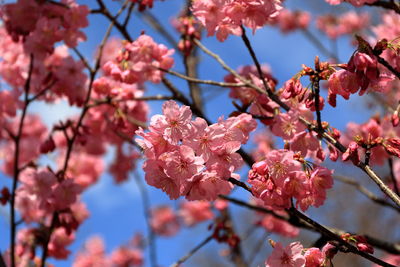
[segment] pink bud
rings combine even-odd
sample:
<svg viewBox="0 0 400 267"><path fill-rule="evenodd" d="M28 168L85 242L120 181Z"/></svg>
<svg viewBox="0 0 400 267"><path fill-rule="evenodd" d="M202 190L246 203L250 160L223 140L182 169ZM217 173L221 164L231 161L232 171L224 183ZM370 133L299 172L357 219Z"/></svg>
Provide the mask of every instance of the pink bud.
<svg viewBox="0 0 400 267"><path fill-rule="evenodd" d="M398 113L399 112L395 111L392 116L391 120L393 127L399 126L398 125L400 121L399 118Z"/></svg>
<svg viewBox="0 0 400 267"><path fill-rule="evenodd" d="M331 259L336 255L337 251L337 250L336 246L332 245L331 243L327 243L322 249L322 253L326 255L324 256L329 259Z"/></svg>
<svg viewBox="0 0 400 267"><path fill-rule="evenodd" d="M337 161L339 154L336 148L330 145L328 145L329 152L330 152L329 156L330 160L335 162L336 161Z"/></svg>
<svg viewBox="0 0 400 267"><path fill-rule="evenodd" d="M359 161L358 148L359 147L357 143L353 141L349 144L349 145L345 153L343 153L342 158L343 161L347 161L350 157L355 157L356 160L357 158L357 162Z"/></svg>
<svg viewBox="0 0 400 267"><path fill-rule="evenodd" d="M374 248L370 245L366 243L357 243L356 245L358 249L358 250L371 254L375 253L374 252Z"/></svg>
<svg viewBox="0 0 400 267"><path fill-rule="evenodd" d="M260 161L258 162L253 164L252 169L254 169L257 173L261 175L265 175L268 174L268 166L266 162L264 161Z"/></svg>
<svg viewBox="0 0 400 267"><path fill-rule="evenodd" d="M55 147L56 149L55 143L52 137L53 136L49 136L49 137L45 142L41 144L40 149L40 153L46 154L47 153L54 151Z"/></svg>

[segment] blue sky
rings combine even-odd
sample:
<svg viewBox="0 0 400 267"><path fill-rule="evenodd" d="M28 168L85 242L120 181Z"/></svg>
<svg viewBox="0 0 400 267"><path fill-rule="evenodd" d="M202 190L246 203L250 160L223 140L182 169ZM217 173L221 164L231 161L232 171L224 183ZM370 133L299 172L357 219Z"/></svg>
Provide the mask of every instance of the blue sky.
<svg viewBox="0 0 400 267"><path fill-rule="evenodd" d="M116 186L109 174L104 174L96 185L91 188L83 195L83 199L87 205L91 216L79 229L76 241L70 248L73 252L67 261L56 262L56 266L70 266L75 254L82 246L86 239L93 235L99 235L104 238L108 251L112 251L116 247L129 241L135 232L146 233L140 196L135 183L132 179L126 183ZM323 59L327 59L299 32L283 36L278 30L266 27L257 31L253 37L248 30L249 35L260 62L269 64L273 74L278 80L280 86L301 69L301 63L312 66L315 55L319 55ZM157 242L159 263L163 266L167 266L186 253L189 249L204 239L208 222L191 229L186 229L180 232L178 236L171 239L159 238ZM354 95L350 101L338 101L338 109L333 109L326 106L322 113L324 120L331 122L333 126L343 130L347 121L363 122L375 110L367 110L359 97ZM225 43L218 42L215 37L203 38L202 42L208 47L219 55L233 68L252 63L251 59L240 38L232 35ZM205 87L204 91L206 95L216 95L205 100L206 115L214 121L221 115L227 116L233 109L231 101L226 99L229 91L213 87ZM102 38L108 23L104 18L98 15L90 15L90 27L85 30L89 41L80 45L79 50L88 57L92 56L95 48ZM161 23L166 26L170 33L178 37L168 23L172 17L178 13L184 1L180 0L168 0L161 2L155 0L154 9L150 11L159 18ZM38 104L32 107L31 111L46 114L43 119L49 125L71 114L77 113L76 109L70 110L67 105L50 106L42 104ZM205 54L201 54L200 77L204 79L210 79L221 81L226 73L220 66ZM167 44L164 39L152 30L135 15L132 19L128 29L134 39L143 29L158 42ZM8 209L0 208L0 237L0 250L4 251L9 243L9 238L7 218ZM176 206L176 202L171 201L157 189L149 188L151 202L153 205L166 203ZM341 60L346 62L355 48L349 47L349 38L339 39L340 55ZM167 94L168 92L159 85L148 84L147 95L153 95L157 93ZM150 102L152 115L159 113L161 108L161 102ZM176 56L175 71L184 72L180 57ZM294 8L300 5L300 1L292 0L286 0L287 6ZM171 78L181 90L187 87L185 82ZM97 7L94 0L77 1L83 4L88 4L92 7ZM0 176L0 186L11 183L8 178ZM237 191L234 195L247 200L248 194ZM119 4L112 1L105 1L110 3L111 10L115 11ZM301 7L314 11L315 7L301 4ZM323 42L329 46L330 42L322 37ZM328 6L323 6L322 10L329 12ZM113 30L113 35L118 35L118 31ZM315 34L319 34L315 29L311 29ZM241 212L235 212L236 216L240 216ZM246 171L244 167L242 174Z"/></svg>

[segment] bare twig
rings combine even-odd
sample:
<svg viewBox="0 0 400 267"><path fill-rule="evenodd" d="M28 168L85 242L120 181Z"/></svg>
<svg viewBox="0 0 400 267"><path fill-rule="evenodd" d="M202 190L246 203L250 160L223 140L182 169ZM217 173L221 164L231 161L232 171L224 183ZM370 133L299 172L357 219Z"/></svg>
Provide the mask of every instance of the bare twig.
<svg viewBox="0 0 400 267"><path fill-rule="evenodd" d="M397 181L394 173L393 164L393 160L390 156L388 160L390 175L390 177L393 184L394 190L398 196L399 195L400 195Z"/></svg>
<svg viewBox="0 0 400 267"><path fill-rule="evenodd" d="M205 245L213 239L213 237L214 236L210 235L195 247L191 250L188 253L188 254L181 258L175 263L169 266L172 267L177 267L179 266L192 256L194 254Z"/></svg>
<svg viewBox="0 0 400 267"><path fill-rule="evenodd" d="M161 70L163 70L162 71L175 76L191 82L202 84L215 85L215 86L226 87L244 87L247 85L243 83L231 83L221 82L210 80L203 80L187 76L178 72L172 71L174 70L169 70L161 68L157 68Z"/></svg>
<svg viewBox="0 0 400 267"><path fill-rule="evenodd" d="M328 57L333 59L337 62L339 62L339 60L337 56L333 53L328 50L320 41L317 37L312 34L307 28L303 29L301 31L308 40L318 49L324 54Z"/></svg>
<svg viewBox="0 0 400 267"><path fill-rule="evenodd" d="M335 179L347 184L354 186L357 190L371 200L380 205L392 208L399 212L400 212L400 208L385 199L381 198L377 196L373 193L363 186L358 182L352 179L343 176L335 175L334 178Z"/></svg>
<svg viewBox="0 0 400 267"><path fill-rule="evenodd" d="M170 45L176 49L178 49L178 45L176 40L175 39L163 26L154 15L150 12L146 10L140 13L139 13L150 26L161 34Z"/></svg>
<svg viewBox="0 0 400 267"><path fill-rule="evenodd" d="M93 70L89 63L88 62L88 61L80 51L75 47L72 48L75 53L76 53L79 58L83 63L90 73L94 71Z"/></svg>
<svg viewBox="0 0 400 267"><path fill-rule="evenodd" d="M157 253L155 241L155 235L152 229L150 221L150 206L151 208L149 195L146 187L137 171L135 171L134 174L134 179L139 190L141 196L144 214L145 221L147 226L147 237L149 249L150 258L150 262L152 267L156 267L158 266L157 261Z"/></svg>

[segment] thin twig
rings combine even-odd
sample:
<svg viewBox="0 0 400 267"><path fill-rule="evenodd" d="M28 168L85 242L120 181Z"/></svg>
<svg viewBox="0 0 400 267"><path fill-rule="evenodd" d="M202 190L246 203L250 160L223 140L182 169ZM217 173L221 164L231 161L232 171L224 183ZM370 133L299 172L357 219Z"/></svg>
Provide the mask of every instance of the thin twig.
<svg viewBox="0 0 400 267"><path fill-rule="evenodd" d="M73 50L77 55L83 63L90 73L94 71L93 70L89 63L88 62L88 61L80 51L75 47L72 48Z"/></svg>
<svg viewBox="0 0 400 267"><path fill-rule="evenodd" d="M205 84L218 86L223 87L245 87L246 85L247 84L241 83L231 83L221 82L210 80L203 80L187 76L178 72L171 70L161 68L157 68L160 70L167 73L183 79L188 81L201 84Z"/></svg>
<svg viewBox="0 0 400 267"><path fill-rule="evenodd" d="M249 186L245 183L231 177L227 180L231 183L244 189L249 192L253 195L253 194Z"/></svg>
<svg viewBox="0 0 400 267"><path fill-rule="evenodd" d="M178 260L178 261L171 265L169 266L172 267L178 267L187 260L200 249L209 242L213 239L213 236L211 235L209 236L199 244L191 250L188 252L189 253Z"/></svg>
<svg viewBox="0 0 400 267"><path fill-rule="evenodd" d="M155 237L156 237L152 229L150 219L150 206L151 208L149 195L146 187L137 171L134 171L134 179L139 190L141 197L143 206L144 216L147 228L147 237L149 249L150 261L152 267L156 267L158 266L157 261L157 252L156 248Z"/></svg>
<svg viewBox="0 0 400 267"><path fill-rule="evenodd" d="M391 180L393 184L394 190L398 196L399 195L400 195L397 181L394 173L393 164L393 160L390 156L388 160L390 174Z"/></svg>
<svg viewBox="0 0 400 267"><path fill-rule="evenodd" d="M146 10L140 13L139 13L150 26L161 34L170 45L177 50L178 50L178 44L174 37L170 34L158 20L152 13Z"/></svg>
<svg viewBox="0 0 400 267"><path fill-rule="evenodd" d="M379 197L360 184L360 183L352 179L343 176L337 175L335 175L334 178L335 179L347 184L354 186L358 191L374 202L380 205L384 206L389 207L396 210L398 212L400 212L400 208L385 199Z"/></svg>
<svg viewBox="0 0 400 267"><path fill-rule="evenodd" d="M254 249L253 249L252 253L248 254L250 255L248 259L249 259L249 266L252 266L252 264L255 259L257 255L261 250L264 243L266 243L266 241L267 237L271 234L268 232L266 232L258 241L255 245Z"/></svg>
<svg viewBox="0 0 400 267"><path fill-rule="evenodd" d="M306 28L307 29L302 29L301 31L308 40L318 49L324 54L328 57L333 59L337 62L339 62L339 60L337 56L333 53L328 50L320 41L316 36L315 36Z"/></svg>
<svg viewBox="0 0 400 267"><path fill-rule="evenodd" d="M11 232L10 230L11 238L11 250L10 254L11 260L11 267L16 267L15 256L15 246L16 230L17 226L16 221L15 207L16 191L18 183L20 171L19 165L20 151L20 143L22 135L23 126L26 116L29 103L29 94L34 63L34 57L32 53L30 56L30 61L28 73L28 76L25 82L24 89L24 105L20 119L18 130L15 136L14 141L15 147L14 153L13 180L12 184L10 204L11 224Z"/></svg>
<svg viewBox="0 0 400 267"><path fill-rule="evenodd" d="M129 6L126 17L122 25L125 29L126 28L130 20L133 10L135 4L136 3L132 2L129 5Z"/></svg>

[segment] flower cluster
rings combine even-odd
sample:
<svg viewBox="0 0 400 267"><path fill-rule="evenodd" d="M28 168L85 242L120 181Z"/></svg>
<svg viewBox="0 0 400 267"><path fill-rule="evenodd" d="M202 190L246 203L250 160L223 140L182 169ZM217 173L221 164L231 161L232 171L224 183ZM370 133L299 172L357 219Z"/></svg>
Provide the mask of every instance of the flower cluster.
<svg viewBox="0 0 400 267"><path fill-rule="evenodd" d="M346 151L342 156L343 161L350 159L356 162L366 155L368 149L370 165L383 165L386 161L392 155L400 158L400 132L398 128L393 126L389 117L386 116L382 118L376 117L371 119L365 123L359 124L351 122L347 124L347 128L341 142L349 148Z"/></svg>
<svg viewBox="0 0 400 267"><path fill-rule="evenodd" d="M270 241L274 249L272 253L266 261L266 267L317 267L326 266L327 262L335 255L337 250L334 246L328 243L321 249L313 247L309 248L304 248L300 242L293 242L284 248L281 243L275 243L274 241Z"/></svg>
<svg viewBox="0 0 400 267"><path fill-rule="evenodd" d="M240 35L242 32L240 26L243 25L250 28L254 31L263 26L274 17L277 15L282 8L280 0L201 0L195 0L193 3L192 10L193 14L197 17L206 28L209 36L216 34L216 36L219 41L223 41L227 38L229 34Z"/></svg>
<svg viewBox="0 0 400 267"><path fill-rule="evenodd" d="M84 64L79 60L75 60L68 52L68 48L64 45L60 45L47 54L44 59L40 59L34 53L30 87L30 93L40 95L39 99L45 100L48 102L54 102L60 98L66 97L71 105L82 105L84 101L87 77L84 71ZM4 100L0 107L0 118L6 115L12 116L19 103L18 98L22 93L21 89L24 85L29 72L30 56L24 51L22 39L15 43L3 27L0 27L0 75L10 86L13 90L11 92L3 91L0 94L0 98Z"/></svg>
<svg viewBox="0 0 400 267"><path fill-rule="evenodd" d="M244 108L248 109L251 114L260 116L266 118L261 120L265 124L269 125L272 121L267 118L273 116L275 109L279 109L279 106L264 94L259 93L255 89L243 86L244 87L232 87L229 96L232 98L240 100ZM255 66L243 66L238 69L238 74L245 79L250 80L254 84L261 88L265 87L264 86L262 81L258 74L257 70ZM271 90L275 90L275 87L278 81L272 76L270 68L266 65L263 65L262 68L263 77ZM238 78L231 74L224 77L225 82L242 84L242 83Z"/></svg>
<svg viewBox="0 0 400 267"><path fill-rule="evenodd" d="M77 214L87 213L81 205L78 195L82 192L82 187L73 181L75 179L65 179L61 181L51 172L45 169L34 170L29 168L22 173L21 178L21 186L17 189L16 206L25 222L42 222L44 218L50 218L53 212L57 211L63 214L64 218L69 217L75 221L75 222L71 224L67 223L63 225L68 231L76 229L86 216L81 216Z"/></svg>
<svg viewBox="0 0 400 267"><path fill-rule="evenodd" d="M188 200L215 200L218 194L226 194L230 192L231 186L227 179L237 176L233 173L242 165L242 158L237 152L243 144L247 142L250 132L256 129L256 123L249 114L244 114L224 120L220 119L218 123L208 125L204 119L198 118L192 121L192 112L188 106L179 106L173 101L168 101L163 104L163 115L152 116L149 128L150 132L146 133L142 130L135 132L144 139L135 139L143 149L147 159L143 167L146 173L146 180L148 184L161 189L168 194L172 200L184 195Z"/></svg>
<svg viewBox="0 0 400 267"><path fill-rule="evenodd" d="M307 210L311 206L320 207L326 198L326 190L332 187L333 183L332 177L333 171L321 166L316 165L312 167L306 165L299 155L287 150L273 150L267 154L265 160L255 163L249 172L248 181L252 186L252 191L255 196L263 201L265 205L278 210L291 207L291 198L296 198L296 206L300 206L303 211Z"/></svg>
<svg viewBox="0 0 400 267"><path fill-rule="evenodd" d="M1 17L9 34L13 37L14 41L23 40L25 51L29 54L31 53L38 57L42 58L48 54L52 53L54 44L60 41L64 41L69 47L73 47L77 46L78 42L86 39L85 34L79 30L88 26L88 22L87 17L89 13L89 8L85 5L79 5L73 0L63 0L60 5L45 1L19 0L15 3L6 4L2 9Z"/></svg>
<svg viewBox="0 0 400 267"><path fill-rule="evenodd" d="M272 25L274 25L278 26L280 30L284 33L288 33L296 30L305 29L308 27L311 20L311 16L310 13L303 11L292 11L288 9L284 9L280 11L280 12L271 22Z"/></svg>
<svg viewBox="0 0 400 267"><path fill-rule="evenodd" d="M129 244L116 248L110 255L106 255L106 253L103 241L100 237L95 236L86 241L84 247L77 255L72 266L75 267L98 266L110 267L115 266L127 266L138 267L143 265L144 258L140 241L135 238Z"/></svg>
<svg viewBox="0 0 400 267"><path fill-rule="evenodd" d="M173 23L177 31L181 34L181 38L178 44L178 47L181 52L186 56L188 56L194 47L192 43L193 39L201 39L200 23L191 16L181 16L174 20Z"/></svg>
<svg viewBox="0 0 400 267"><path fill-rule="evenodd" d="M389 83L394 80L394 75L381 71L378 67L378 62L375 55L365 53L357 51L350 59L345 69L337 71L331 75L328 81L329 86L328 95L328 101L334 108L336 105L336 95L340 95L345 99L349 99L349 95L359 92L359 95L363 95L369 87L374 91L383 92L387 91Z"/></svg>
<svg viewBox="0 0 400 267"><path fill-rule="evenodd" d="M169 49L164 45L155 43L149 35L141 34L138 39L131 43L127 42L124 45L118 56L115 60L107 62L103 67L103 70L105 74L110 76L117 81L123 82L129 84L138 83L142 83L146 81L150 81L158 84L161 80L163 73L159 68L167 69L171 68L174 62L173 58L170 56L174 53L174 49Z"/></svg>
<svg viewBox="0 0 400 267"><path fill-rule="evenodd" d="M318 29L325 33L330 39L335 39L343 35L358 33L365 29L369 24L369 13L361 13L359 14L353 11L350 11L339 16L335 16L330 14L328 15L319 16L316 21L316 25Z"/></svg>

